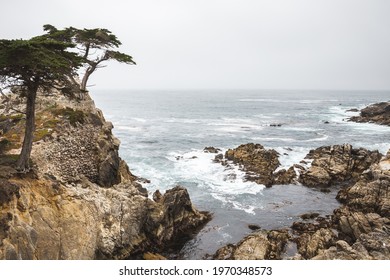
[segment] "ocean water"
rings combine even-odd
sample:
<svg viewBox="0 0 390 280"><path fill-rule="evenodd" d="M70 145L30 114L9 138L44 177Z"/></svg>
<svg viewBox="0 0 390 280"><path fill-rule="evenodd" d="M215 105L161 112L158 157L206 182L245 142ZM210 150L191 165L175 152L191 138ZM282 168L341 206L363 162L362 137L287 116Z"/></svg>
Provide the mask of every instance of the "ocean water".
<svg viewBox="0 0 390 280"><path fill-rule="evenodd" d="M188 190L192 200L198 209L213 212L213 219L194 238L186 243L177 257L184 259L200 259L215 252L221 246L238 241L251 232L247 224L256 224L265 229L288 227L304 213L317 212L323 215L331 214L338 204L335 198L338 188L332 188L330 193L323 193L317 190L298 185L274 186L268 189L261 185L243 181L244 173L237 168L228 169L212 161L215 155L202 152L205 146L213 146L221 149L223 153L229 148L234 148L241 144L253 142L276 150L280 153L281 169L300 162L311 149L326 145L349 143L356 147L361 147L386 153L390 148L390 127L368 124L355 123L346 121L348 117L358 114L347 110L360 109L370 104L390 100L390 92L349 91L278 91L274 90L174 91L126 91L104 90L91 93L97 106L103 110L106 119L114 124L114 134L121 140L120 155L128 164L134 174L148 179L152 182L144 185L151 194L157 189L163 191L177 185L185 186Z"/></svg>

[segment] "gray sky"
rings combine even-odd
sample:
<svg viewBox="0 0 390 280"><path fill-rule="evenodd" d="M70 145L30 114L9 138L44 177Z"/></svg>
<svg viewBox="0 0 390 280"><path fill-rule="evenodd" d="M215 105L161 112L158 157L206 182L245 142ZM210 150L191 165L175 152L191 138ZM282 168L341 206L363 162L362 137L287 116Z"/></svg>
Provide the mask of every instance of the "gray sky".
<svg viewBox="0 0 390 280"><path fill-rule="evenodd" d="M138 66L128 66L116 63L109 63L109 67L100 70L91 77L91 84L96 84L95 89L117 88L136 89L359 89L390 90L390 1L386 0L127 0L85 0L14 0L10 1L2 0L0 22L1 38L29 38L42 33L42 25L48 23L60 28L71 26L82 28L102 27L111 30L123 43L120 50L133 56Z"/></svg>

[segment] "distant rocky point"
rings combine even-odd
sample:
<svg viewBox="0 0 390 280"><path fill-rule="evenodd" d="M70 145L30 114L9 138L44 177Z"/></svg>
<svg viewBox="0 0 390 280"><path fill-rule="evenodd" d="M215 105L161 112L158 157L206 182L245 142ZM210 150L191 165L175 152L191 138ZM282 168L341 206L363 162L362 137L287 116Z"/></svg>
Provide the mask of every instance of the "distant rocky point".
<svg viewBox="0 0 390 280"><path fill-rule="evenodd" d="M349 120L355 122L365 122L374 123L382 125L386 125L390 126L390 102L383 102L379 103L373 104L365 108L360 111L360 115L351 117Z"/></svg>

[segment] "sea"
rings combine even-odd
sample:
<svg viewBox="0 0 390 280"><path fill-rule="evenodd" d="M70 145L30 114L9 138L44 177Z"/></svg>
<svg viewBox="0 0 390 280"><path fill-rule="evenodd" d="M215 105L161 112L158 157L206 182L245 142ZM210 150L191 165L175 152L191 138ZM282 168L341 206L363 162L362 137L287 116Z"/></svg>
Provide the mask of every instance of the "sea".
<svg viewBox="0 0 390 280"><path fill-rule="evenodd" d="M258 143L269 149L275 149L280 155L281 168L287 168L303 160L310 150L321 146L347 143L386 154L390 147L390 127L367 123L348 122L348 118L359 114L356 109L361 109L370 104L390 100L390 91L330 91L308 90L95 90L90 93L98 108L102 110L107 121L111 121L114 126L113 134L121 140L120 155L128 164L133 174L148 179L151 183L142 183L151 196L155 190L164 191L178 185L186 187L196 208L213 213L213 219L182 246L174 257L181 259L206 259L224 245L237 242L253 231L247 226L253 224L265 229L287 228L304 213L314 212L324 216L329 215L340 205L335 198L339 187L334 187L327 193L300 185L286 185L267 188L252 182L245 181L244 174L238 167L228 168L212 161L216 154L205 153L204 148L210 146L221 149L221 153L245 143ZM286 252L287 256L295 254L296 250L293 245Z"/></svg>

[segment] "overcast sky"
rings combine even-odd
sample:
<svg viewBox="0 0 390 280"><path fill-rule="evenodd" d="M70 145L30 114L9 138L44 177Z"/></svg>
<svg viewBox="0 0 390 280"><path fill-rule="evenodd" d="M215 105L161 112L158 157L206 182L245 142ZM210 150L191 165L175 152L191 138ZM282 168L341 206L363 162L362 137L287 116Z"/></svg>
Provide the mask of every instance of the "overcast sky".
<svg viewBox="0 0 390 280"><path fill-rule="evenodd" d="M93 1L69 0L8 0L1 3L0 38L29 38L42 33L42 25L48 23L60 28L71 26L82 28L102 27L111 30L122 42L121 51L132 55L138 66L130 66L110 62L108 67L100 70L90 79L97 89L117 88L130 89L357 89L390 90L390 0L126 0Z"/></svg>

